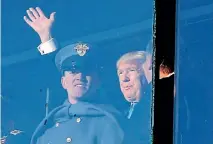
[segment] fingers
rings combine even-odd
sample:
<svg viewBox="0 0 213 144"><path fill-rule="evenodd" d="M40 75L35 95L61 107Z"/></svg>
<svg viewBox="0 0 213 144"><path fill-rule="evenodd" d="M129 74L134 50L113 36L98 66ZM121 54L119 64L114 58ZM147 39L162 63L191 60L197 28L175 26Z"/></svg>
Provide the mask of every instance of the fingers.
<svg viewBox="0 0 213 144"><path fill-rule="evenodd" d="M41 17L45 16L42 10L38 7L36 7L36 9L38 13L40 16Z"/></svg>
<svg viewBox="0 0 213 144"><path fill-rule="evenodd" d="M50 20L54 21L55 17L54 17L56 12L52 12L54 13L51 13L50 18Z"/></svg>
<svg viewBox="0 0 213 144"><path fill-rule="evenodd" d="M32 27L32 21L31 21L25 16L24 15L24 19L26 23Z"/></svg>
<svg viewBox="0 0 213 144"><path fill-rule="evenodd" d="M36 19L36 18L29 9L28 11L27 9L27 13L31 21L35 21Z"/></svg>
<svg viewBox="0 0 213 144"><path fill-rule="evenodd" d="M29 10L27 10L27 13L31 21L35 21L36 19L40 17L39 12L38 12L33 8L29 8ZM41 15L43 16L42 12Z"/></svg>
<svg viewBox="0 0 213 144"><path fill-rule="evenodd" d="M28 19L25 15L24 18L25 22L30 25L32 25L32 22L36 21L36 19L40 18L38 17L43 17L44 15L44 14L40 8L38 7L35 8L37 9L31 8L30 8L26 11L29 18Z"/></svg>
<svg viewBox="0 0 213 144"><path fill-rule="evenodd" d="M35 18L39 18L39 16L38 12L33 8L28 9L30 10Z"/></svg>
<svg viewBox="0 0 213 144"><path fill-rule="evenodd" d="M34 27L34 23L29 19L28 20L27 16L24 16L24 19L27 24L31 27Z"/></svg>

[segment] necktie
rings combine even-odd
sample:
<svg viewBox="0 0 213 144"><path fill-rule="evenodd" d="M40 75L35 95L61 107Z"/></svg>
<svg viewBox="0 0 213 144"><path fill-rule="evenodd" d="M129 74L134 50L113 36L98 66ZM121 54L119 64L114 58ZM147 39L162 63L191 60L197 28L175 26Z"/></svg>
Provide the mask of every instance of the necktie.
<svg viewBox="0 0 213 144"><path fill-rule="evenodd" d="M134 108L136 104L135 102L131 102L130 108L128 114L127 118L130 119L134 110Z"/></svg>

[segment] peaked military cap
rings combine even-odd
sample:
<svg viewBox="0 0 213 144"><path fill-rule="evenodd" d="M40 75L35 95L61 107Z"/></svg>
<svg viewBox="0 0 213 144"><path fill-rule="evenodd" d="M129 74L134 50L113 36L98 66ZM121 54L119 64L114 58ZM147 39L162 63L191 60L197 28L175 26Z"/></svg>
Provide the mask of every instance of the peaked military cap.
<svg viewBox="0 0 213 144"><path fill-rule="evenodd" d="M68 45L63 48L56 54L55 58L55 62L57 69L61 72L67 70L73 69L84 70L88 71L89 70L93 70L97 68L99 68L99 66L97 63L97 56L93 47L93 51L90 45L86 43L75 43Z"/></svg>

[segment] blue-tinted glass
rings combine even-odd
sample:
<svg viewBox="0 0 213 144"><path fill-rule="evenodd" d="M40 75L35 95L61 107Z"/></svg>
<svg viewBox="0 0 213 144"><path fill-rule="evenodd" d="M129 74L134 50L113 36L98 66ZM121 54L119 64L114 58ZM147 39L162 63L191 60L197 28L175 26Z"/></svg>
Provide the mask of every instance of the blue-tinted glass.
<svg viewBox="0 0 213 144"><path fill-rule="evenodd" d="M69 1L45 0L29 1L3 0L2 7L2 89L1 98L2 108L1 143L12 144L29 144L31 139L32 144L45 144L49 143L54 144L70 143L79 144L121 144L123 140L126 144L147 143L151 143L151 111L152 97L151 93L152 83L151 74L152 48L148 46L152 39L153 9L153 1L147 0L143 1L137 0L125 2L120 0L116 1ZM118 75L117 70L124 71L124 73ZM124 70L128 68L128 73Z"/></svg>
<svg viewBox="0 0 213 144"><path fill-rule="evenodd" d="M204 0L197 0L192 2L180 0L178 1L177 24L176 67L176 95L175 108L176 106L175 115L175 131L174 135L176 144L187 144L192 143L197 144L206 143L212 143L213 139L213 104L212 106L213 99L212 95L213 91L212 89L213 81L213 66L212 68L213 60L212 56L213 50L213 8L212 10L213 5L212 1Z"/></svg>

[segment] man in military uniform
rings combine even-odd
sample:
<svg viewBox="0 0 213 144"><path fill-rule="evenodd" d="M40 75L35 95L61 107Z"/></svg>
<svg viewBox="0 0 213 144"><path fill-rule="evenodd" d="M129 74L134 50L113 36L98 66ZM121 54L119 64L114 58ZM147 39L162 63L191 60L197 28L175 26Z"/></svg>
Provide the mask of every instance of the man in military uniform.
<svg viewBox="0 0 213 144"><path fill-rule="evenodd" d="M134 144L150 144L151 142L151 87L149 87L149 86L144 73L143 65L146 60L146 52L142 51L136 51L134 52L130 52L126 54L123 55L117 62L117 72L120 84L120 88L123 94L125 99L129 104L129 106L125 112L125 114L127 118L129 123L125 126L128 127L129 131L132 135L131 136Z"/></svg>
<svg viewBox="0 0 213 144"><path fill-rule="evenodd" d="M62 87L67 91L68 99L60 106L56 108L47 115L38 126L33 135L31 140L31 144L61 144L65 143L82 144L119 144L123 143L124 133L119 123L122 118L119 112L109 105L100 105L102 98L100 94L98 93L99 87L98 73L97 72L99 67L95 65L94 61L96 62L93 52L87 44L83 43L72 44L63 48L56 54L55 61L57 68L62 73L61 81ZM53 13L50 19L47 19L39 8L34 9L30 8L27 12L29 17L31 18L31 21L25 17L25 21L38 33L41 39L42 43L38 48L41 54L47 54L57 50L56 44L49 34L50 34L50 28L53 21Z"/></svg>
<svg viewBox="0 0 213 144"><path fill-rule="evenodd" d="M57 143L55 144L64 143L68 143L81 144L85 143L92 144L121 144L124 136L123 131L118 122L115 116L119 116L119 112L112 108L101 106L99 104L101 100L101 95L97 94L98 88L98 76L96 72L97 70L92 61L91 56L91 51L87 51L84 56L79 56L74 47L77 45L73 44L62 49L57 53L55 62L58 69L61 71L62 75L61 82L63 87L67 92L68 96L68 100L65 101L64 104L56 108L41 122L33 136L31 143L33 144L37 141L38 144Z"/></svg>

